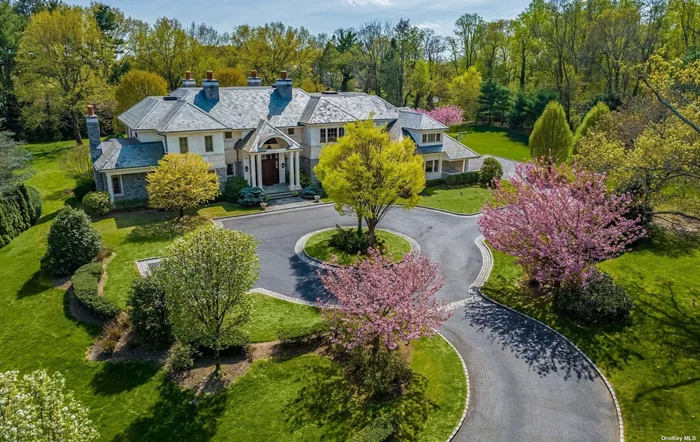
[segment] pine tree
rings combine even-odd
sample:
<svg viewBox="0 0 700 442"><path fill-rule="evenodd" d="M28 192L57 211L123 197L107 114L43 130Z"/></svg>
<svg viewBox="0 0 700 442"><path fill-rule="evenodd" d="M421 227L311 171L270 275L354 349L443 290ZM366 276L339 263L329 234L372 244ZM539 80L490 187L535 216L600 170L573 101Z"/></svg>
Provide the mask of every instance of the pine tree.
<svg viewBox="0 0 700 442"><path fill-rule="evenodd" d="M499 83L492 79L489 79L482 84L481 91L478 101L479 107L478 112L480 118L485 119L490 125L495 119L501 122L505 121L505 116L509 108L510 91Z"/></svg>
<svg viewBox="0 0 700 442"><path fill-rule="evenodd" d="M519 91L508 115L508 126L514 129L519 129L523 127L529 118L532 106L532 101L523 91Z"/></svg>
<svg viewBox="0 0 700 442"><path fill-rule="evenodd" d="M529 140L529 144L533 158L538 158L556 164L564 163L571 156L573 135L566 120L566 115L561 105L555 101L551 101L546 107L542 115L536 122Z"/></svg>

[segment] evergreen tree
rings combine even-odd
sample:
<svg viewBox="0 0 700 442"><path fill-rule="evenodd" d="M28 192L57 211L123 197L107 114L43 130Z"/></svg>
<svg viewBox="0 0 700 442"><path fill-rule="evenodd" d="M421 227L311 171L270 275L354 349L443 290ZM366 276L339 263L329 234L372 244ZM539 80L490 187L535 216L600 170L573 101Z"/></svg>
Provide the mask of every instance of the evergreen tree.
<svg viewBox="0 0 700 442"><path fill-rule="evenodd" d="M503 122L510 105L510 91L492 78L482 83L481 90L481 94L478 100L479 108L478 112L480 117L485 120L490 124L495 120Z"/></svg>
<svg viewBox="0 0 700 442"><path fill-rule="evenodd" d="M523 91L519 91L508 115L508 126L514 129L519 129L523 127L530 118L530 113L533 105L532 101Z"/></svg>
<svg viewBox="0 0 700 442"><path fill-rule="evenodd" d="M573 136L566 119L566 115L561 105L555 101L551 101L546 107L542 115L536 122L529 140L529 144L533 158L537 158L557 164L565 162L571 155L572 140Z"/></svg>
<svg viewBox="0 0 700 442"><path fill-rule="evenodd" d="M606 115L610 112L610 108L602 101L596 104L586 115L582 123L578 128L574 137L573 142L574 151L576 151L576 146L581 139Z"/></svg>

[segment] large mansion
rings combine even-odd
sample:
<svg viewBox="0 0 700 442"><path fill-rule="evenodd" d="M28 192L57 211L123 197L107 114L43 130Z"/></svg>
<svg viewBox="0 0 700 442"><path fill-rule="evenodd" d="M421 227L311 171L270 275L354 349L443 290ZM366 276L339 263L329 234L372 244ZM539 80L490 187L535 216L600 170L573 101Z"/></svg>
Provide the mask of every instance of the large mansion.
<svg viewBox="0 0 700 442"><path fill-rule="evenodd" d="M380 125L385 125L393 139L412 138L425 162L426 178L432 179L466 171L469 159L479 156L445 133L447 127L425 115L407 108L398 108L377 96L353 92L308 93L295 87L284 71L274 86L262 86L254 70L246 87L221 87L210 70L199 88L188 72L180 87L167 96L146 98L117 117L126 126L128 137L101 142L98 121L90 107L87 118L88 135L98 190L107 190L113 201L146 198L145 177L165 154L191 152L202 156L217 174L223 184L228 176L236 175L244 177L251 185L269 189L295 190L300 188L301 172L311 176L322 147L344 135L343 126L350 122L372 118Z"/></svg>

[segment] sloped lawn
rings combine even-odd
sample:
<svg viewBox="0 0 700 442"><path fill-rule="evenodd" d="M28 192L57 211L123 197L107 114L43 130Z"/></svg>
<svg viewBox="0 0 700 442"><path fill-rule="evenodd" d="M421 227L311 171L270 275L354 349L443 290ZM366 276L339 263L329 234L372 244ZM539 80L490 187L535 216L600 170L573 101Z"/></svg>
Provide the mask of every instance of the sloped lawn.
<svg viewBox="0 0 700 442"><path fill-rule="evenodd" d="M461 214L472 214L480 212L483 205L492 199L490 192L487 188L478 186L432 186L426 188L423 192L419 205L425 207L443 210Z"/></svg>
<svg viewBox="0 0 700 442"><path fill-rule="evenodd" d="M448 129L448 134L456 138L459 132L468 132L458 140L476 152L482 155L490 155L497 156L518 161L527 161L532 158L528 144L528 136L518 132L512 131L504 127L490 126L478 126L463 124L464 125L453 126Z"/></svg>
<svg viewBox="0 0 700 442"><path fill-rule="evenodd" d="M565 334L601 368L613 386L621 405L627 438L631 441L657 440L663 435L700 435L700 417L697 412L700 388L700 246L697 242L664 234L652 242L646 241L624 255L601 264L601 269L609 273L628 290L634 301L631 324L626 326L616 326L597 330L581 328L557 316L547 301L540 299L534 299L519 288L518 281L523 275L510 256L495 251L495 267L484 289L486 295L544 322Z"/></svg>

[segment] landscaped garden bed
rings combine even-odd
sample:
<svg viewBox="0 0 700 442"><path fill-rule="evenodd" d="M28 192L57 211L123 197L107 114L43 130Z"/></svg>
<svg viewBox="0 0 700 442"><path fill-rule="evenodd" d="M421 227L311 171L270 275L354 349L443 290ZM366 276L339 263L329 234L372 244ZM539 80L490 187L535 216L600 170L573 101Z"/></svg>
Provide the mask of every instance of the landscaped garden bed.
<svg viewBox="0 0 700 442"><path fill-rule="evenodd" d="M363 255L359 253L350 253L331 244L333 236L337 233L337 229L327 229L319 232L311 236L306 242L304 246L304 252L313 259L324 262L330 262L335 255L338 259L337 264L342 265L351 265L362 259ZM403 237L385 230L377 229L376 234L378 241L378 245L384 255L389 256L395 261L401 260L404 255L411 252L411 243Z"/></svg>

